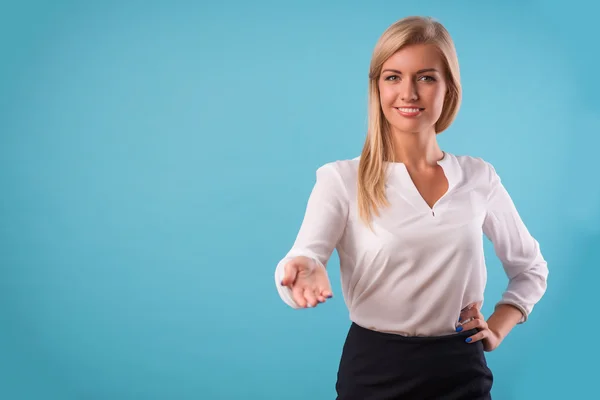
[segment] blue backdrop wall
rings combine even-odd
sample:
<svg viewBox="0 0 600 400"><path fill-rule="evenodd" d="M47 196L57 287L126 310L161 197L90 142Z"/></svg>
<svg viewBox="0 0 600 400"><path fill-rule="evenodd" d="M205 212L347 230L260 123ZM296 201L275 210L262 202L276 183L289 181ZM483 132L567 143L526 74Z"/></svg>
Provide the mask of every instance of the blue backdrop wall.
<svg viewBox="0 0 600 400"><path fill-rule="evenodd" d="M528 227L541 244L550 269L549 290L526 324L518 327L488 359L495 374L495 399L538 399L589 398L596 390L592 366L600 357L594 342L600 255L600 179L596 176L600 114L597 35L594 2L503 1L493 5L476 2L309 1L255 2L29 1L3 1L0 14L0 349L0 399L333 399L337 364L349 322L340 289L337 253L329 266L336 297L325 305L311 310L290 310L277 296L273 278L275 265L293 243L318 167L330 161L358 156L365 136L368 66L373 45L388 25L407 15L431 15L445 24L455 39L461 65L464 101L456 122L439 139L445 151L482 157L495 165ZM506 276L487 242L489 276L484 312L487 316L506 284Z"/></svg>

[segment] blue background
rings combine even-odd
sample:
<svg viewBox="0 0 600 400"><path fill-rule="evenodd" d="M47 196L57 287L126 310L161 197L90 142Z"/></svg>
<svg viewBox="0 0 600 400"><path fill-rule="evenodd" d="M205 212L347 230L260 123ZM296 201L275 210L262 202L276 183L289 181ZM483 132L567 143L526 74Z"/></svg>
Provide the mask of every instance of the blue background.
<svg viewBox="0 0 600 400"><path fill-rule="evenodd" d="M580 0L554 3L539 0L487 4L464 2L320 1L269 2L2 1L0 16L0 299L0 399L333 399L338 359L349 323L340 289L337 253L329 267L335 295L329 303L312 310L290 310L276 295L273 270L295 238L318 167L326 162L358 156L365 136L368 67L373 46L388 25L407 15L432 15L445 24L455 40L461 66L464 100L457 121L439 137L443 150L482 157L495 165L528 227L541 244L550 269L549 290L526 324L518 327L488 359L496 378L493 392L495 399L585 399L597 391L595 367L600 356L595 340L600 251L600 186L597 175L600 113L596 8ZM487 242L489 277L484 312L487 316L507 283L504 273Z"/></svg>

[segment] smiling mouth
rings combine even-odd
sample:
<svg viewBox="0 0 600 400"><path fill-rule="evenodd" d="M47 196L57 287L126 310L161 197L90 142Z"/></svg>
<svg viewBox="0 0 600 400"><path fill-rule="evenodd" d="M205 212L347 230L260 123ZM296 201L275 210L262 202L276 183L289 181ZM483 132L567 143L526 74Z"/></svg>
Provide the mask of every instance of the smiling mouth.
<svg viewBox="0 0 600 400"><path fill-rule="evenodd" d="M413 107L393 107L396 109L402 112L412 113L415 112L423 111L424 109L425 108Z"/></svg>
<svg viewBox="0 0 600 400"><path fill-rule="evenodd" d="M418 116L424 109L425 108L413 107L394 107L399 113L400 115L408 117Z"/></svg>

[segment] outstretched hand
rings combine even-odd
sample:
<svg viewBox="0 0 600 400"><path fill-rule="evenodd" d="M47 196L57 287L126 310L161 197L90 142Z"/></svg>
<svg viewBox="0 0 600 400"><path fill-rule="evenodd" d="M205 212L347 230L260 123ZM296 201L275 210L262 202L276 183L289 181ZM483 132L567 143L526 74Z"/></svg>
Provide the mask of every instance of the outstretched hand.
<svg viewBox="0 0 600 400"><path fill-rule="evenodd" d="M294 258L287 263L284 268L284 276L282 280L281 285L291 289L294 301L302 308L313 307L320 303L324 303L327 299L332 297L332 292L330 283L325 268L316 262L312 258L301 256Z"/></svg>

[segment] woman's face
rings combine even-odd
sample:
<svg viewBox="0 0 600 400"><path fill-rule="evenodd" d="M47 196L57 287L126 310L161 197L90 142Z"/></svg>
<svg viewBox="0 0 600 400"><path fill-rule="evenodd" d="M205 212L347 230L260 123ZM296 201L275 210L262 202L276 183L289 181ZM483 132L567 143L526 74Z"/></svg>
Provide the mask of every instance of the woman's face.
<svg viewBox="0 0 600 400"><path fill-rule="evenodd" d="M390 124L393 132L404 133L414 133L434 131L434 127L442 112L447 88L444 64L438 49L433 45L421 45L405 46L388 59L383 65L378 84L380 95L380 100L383 113Z"/></svg>

